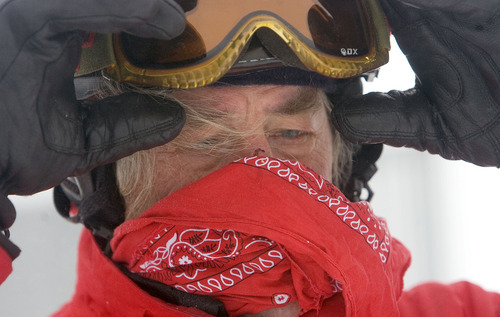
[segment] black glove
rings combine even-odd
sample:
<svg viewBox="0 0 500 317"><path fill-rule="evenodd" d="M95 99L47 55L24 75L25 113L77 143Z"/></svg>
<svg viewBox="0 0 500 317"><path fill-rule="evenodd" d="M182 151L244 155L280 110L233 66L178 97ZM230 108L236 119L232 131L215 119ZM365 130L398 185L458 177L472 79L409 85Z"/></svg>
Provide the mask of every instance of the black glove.
<svg viewBox="0 0 500 317"><path fill-rule="evenodd" d="M0 4L0 225L0 229L6 229L13 223L15 216L14 208L6 196L10 194L32 194L56 185L68 176L85 172L99 165L111 162L140 150L166 143L178 134L184 122L184 113L179 106L161 102L139 94L128 94L106 99L84 107L75 98L73 75L79 59L84 30L105 33L125 31L143 37L171 38L182 33L185 23L183 10L172 0L123 1L119 0L11 0Z"/></svg>
<svg viewBox="0 0 500 317"><path fill-rule="evenodd" d="M500 6L498 0L380 0L394 35L417 76L416 88L404 92L374 93L344 102L333 109L333 120L335 125L347 139L359 143L383 143L395 146L404 146L426 151L450 159L459 159L484 166L500 166Z"/></svg>

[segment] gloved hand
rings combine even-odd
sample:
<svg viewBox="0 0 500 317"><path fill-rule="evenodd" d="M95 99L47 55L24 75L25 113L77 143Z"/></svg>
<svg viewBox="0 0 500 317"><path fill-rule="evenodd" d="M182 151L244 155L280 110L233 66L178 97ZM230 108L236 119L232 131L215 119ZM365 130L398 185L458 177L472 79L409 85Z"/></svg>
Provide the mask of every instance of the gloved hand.
<svg viewBox="0 0 500 317"><path fill-rule="evenodd" d="M448 159L459 159L483 166L500 166L500 6L497 0L380 0L398 43L416 74L418 79L415 88L404 92L374 93L347 101L333 109L334 124L348 140L359 143L384 143L389 145L410 147L440 155Z"/></svg>
<svg viewBox="0 0 500 317"><path fill-rule="evenodd" d="M185 25L184 12L173 0L42 0L8 0L0 2L0 119L0 229L7 229L14 221L16 211L6 196L10 194L31 194L55 186L68 176L85 172L96 166L113 161L139 150L153 147L167 142L177 135L184 122L184 113L179 106L166 104L138 94L129 94L103 100L85 107L75 99L73 75L79 60L83 31L107 33L124 31L143 37L171 38L181 33Z"/></svg>

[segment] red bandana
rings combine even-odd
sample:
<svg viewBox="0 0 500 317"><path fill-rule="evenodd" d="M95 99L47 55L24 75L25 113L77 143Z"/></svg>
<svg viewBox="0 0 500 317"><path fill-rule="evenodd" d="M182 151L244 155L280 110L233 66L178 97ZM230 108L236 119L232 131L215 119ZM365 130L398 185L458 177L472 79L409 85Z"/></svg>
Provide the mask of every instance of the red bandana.
<svg viewBox="0 0 500 317"><path fill-rule="evenodd" d="M403 274L409 264L409 253L398 241L390 237L384 221L374 216L368 203L350 203L336 187L300 163L263 157L248 157L235 162L186 187L163 199L137 219L126 222L118 227L111 243L114 260L126 264L129 270L188 292L212 296L222 301L230 315L258 312L297 301L305 314L316 314L330 316L337 314L372 316L397 316L397 299L401 296Z"/></svg>

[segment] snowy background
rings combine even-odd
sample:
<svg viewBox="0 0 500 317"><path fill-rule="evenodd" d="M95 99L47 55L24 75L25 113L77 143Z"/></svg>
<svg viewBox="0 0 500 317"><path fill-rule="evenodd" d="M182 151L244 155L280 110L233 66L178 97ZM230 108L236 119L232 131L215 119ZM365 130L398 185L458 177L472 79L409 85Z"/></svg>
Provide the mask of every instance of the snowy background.
<svg viewBox="0 0 500 317"><path fill-rule="evenodd" d="M379 171L370 184L375 193L372 203L375 213L386 218L393 236L398 238L412 251L413 261L405 280L407 289L423 281L435 280L445 282L468 280L476 283L488 290L500 292L500 253L499 242L500 208L497 204L500 174L497 168L481 168L468 163L443 160L439 157L409 149L398 149L386 147L378 163ZM53 206L51 191L46 191L30 197L10 197L16 206L18 217L12 229L12 240L22 248L22 254L14 263L14 272L0 288L1 316L48 316L71 297L76 279L76 249L80 227L67 222L58 215ZM374 91L403 90L413 87L414 75L394 41L390 63L382 68L379 79L366 85L367 90Z"/></svg>

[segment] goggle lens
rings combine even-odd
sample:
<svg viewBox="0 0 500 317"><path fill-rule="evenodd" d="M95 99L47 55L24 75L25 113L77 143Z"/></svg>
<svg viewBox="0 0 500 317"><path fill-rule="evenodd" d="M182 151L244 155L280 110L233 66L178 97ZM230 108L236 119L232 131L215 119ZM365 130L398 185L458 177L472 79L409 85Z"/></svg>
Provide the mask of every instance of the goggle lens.
<svg viewBox="0 0 500 317"><path fill-rule="evenodd" d="M126 34L114 35L112 42L115 62L110 71L111 77L121 81L177 88L185 88L196 87L208 84L218 79L231 68L250 40L259 29L269 29L282 40L306 68L330 77L341 78L356 76L387 63L389 46L387 25L377 0L254 0L250 1L230 0L175 0L186 12L187 25L183 34L172 40L145 39ZM277 58L283 58L273 51Z"/></svg>
<svg viewBox="0 0 500 317"><path fill-rule="evenodd" d="M337 0L333 1L323 1L323 6L314 5L308 12L308 19L309 31L313 45L319 51L335 56L364 56L368 53L372 44L366 23L366 17L362 17L361 14L366 14L366 10L360 10L358 1L344 0Z"/></svg>

